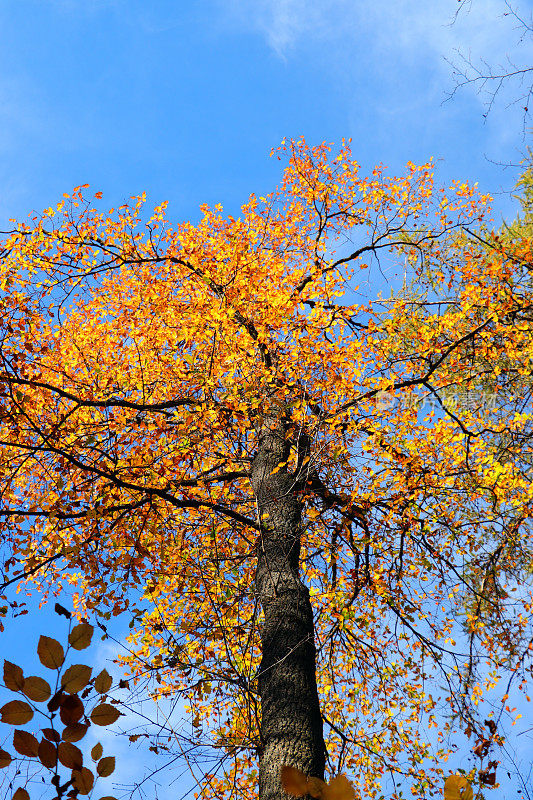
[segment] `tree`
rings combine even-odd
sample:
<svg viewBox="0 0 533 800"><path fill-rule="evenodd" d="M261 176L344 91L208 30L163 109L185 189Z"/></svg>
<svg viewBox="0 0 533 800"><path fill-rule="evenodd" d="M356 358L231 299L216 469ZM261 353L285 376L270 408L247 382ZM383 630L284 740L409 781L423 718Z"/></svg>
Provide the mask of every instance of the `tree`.
<svg viewBox="0 0 533 800"><path fill-rule="evenodd" d="M509 43L509 50L503 62L495 63L488 52L484 58L473 59L471 55L458 49L455 60L448 60L453 72L455 83L451 96L466 86L474 87L482 98L486 110L484 116L488 115L501 95L507 93L510 98L509 105L519 104L522 111L523 131L525 135L527 124L531 116L530 106L533 89L532 83L533 67L530 63L529 49L533 32L533 18L531 13L527 16L506 0L504 4L505 10L501 16L510 18L516 33L516 40ZM461 0L454 17L454 23L463 10L470 11L472 0ZM525 53L520 49L525 47Z"/></svg>
<svg viewBox="0 0 533 800"><path fill-rule="evenodd" d="M407 781L423 796L439 785L449 750L445 739L461 726L484 742L485 696L501 681L525 680L531 668L531 583L527 561L532 493L530 477L521 467L530 419L529 389L517 379L531 370L531 238L525 237L512 248L481 246L476 235L488 213L488 199L462 183L445 192L434 188L431 167L408 165L405 177L388 178L381 167L364 179L346 144L338 154L300 142L283 144L277 156L289 158L280 189L267 198L250 197L238 218L223 218L222 209L203 207L200 223L170 227L162 205L142 224L142 197L105 216L84 199L82 186L57 206L6 233L0 265L2 293L1 524L6 553L4 589L23 580L53 594L65 581L75 586L79 611L104 623L113 615L131 615L131 655L124 660L133 677L156 676L155 695L185 698L195 731L183 743L176 733L172 746L214 747L221 761L203 777L202 797L255 797L258 776L260 800L281 800L281 767L292 767L315 778L349 769L358 795L376 798L383 774ZM504 381L501 358L515 377L516 396L504 405L493 401ZM490 717L490 742L498 743L499 713ZM389 283L390 298L378 292L377 279ZM501 434L514 433L501 459ZM479 781L490 786L494 774L486 771Z"/></svg>

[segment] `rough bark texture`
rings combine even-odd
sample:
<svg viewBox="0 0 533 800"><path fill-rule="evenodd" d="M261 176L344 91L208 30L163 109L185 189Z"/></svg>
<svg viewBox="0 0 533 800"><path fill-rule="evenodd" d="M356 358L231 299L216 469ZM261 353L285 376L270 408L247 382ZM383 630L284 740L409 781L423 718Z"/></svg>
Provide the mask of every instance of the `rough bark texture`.
<svg viewBox="0 0 533 800"><path fill-rule="evenodd" d="M286 423L281 410L275 409L266 413L259 434L259 446L252 468L251 478L259 509L262 531L258 555L256 583L265 618L262 634L262 659L259 677L259 690L262 712L260 761L259 768L259 800L288 800L280 782L281 766L286 765L297 767L309 775L323 778L325 758L322 724L316 685L313 619L308 590L299 577L299 565L301 522L301 503L295 491L295 482L284 467L272 474L280 463L287 460Z"/></svg>

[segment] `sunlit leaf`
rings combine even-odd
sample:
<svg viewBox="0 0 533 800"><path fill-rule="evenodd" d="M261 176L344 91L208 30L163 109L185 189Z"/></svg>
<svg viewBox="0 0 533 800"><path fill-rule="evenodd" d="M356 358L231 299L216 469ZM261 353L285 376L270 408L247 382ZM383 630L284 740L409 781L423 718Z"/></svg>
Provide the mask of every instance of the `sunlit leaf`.
<svg viewBox="0 0 533 800"><path fill-rule="evenodd" d="M460 774L454 774L456 775L451 775L446 778L444 788L444 796L445 800L473 800L473 790L470 783L467 778Z"/></svg>
<svg viewBox="0 0 533 800"><path fill-rule="evenodd" d="M299 769L289 766L283 766L281 770L281 783L285 791L289 794L295 797L302 797L308 793L308 785L307 776Z"/></svg>
<svg viewBox="0 0 533 800"><path fill-rule="evenodd" d="M351 783L345 775L340 774L336 776L327 784L323 790L322 796L323 800L355 800L355 789Z"/></svg>

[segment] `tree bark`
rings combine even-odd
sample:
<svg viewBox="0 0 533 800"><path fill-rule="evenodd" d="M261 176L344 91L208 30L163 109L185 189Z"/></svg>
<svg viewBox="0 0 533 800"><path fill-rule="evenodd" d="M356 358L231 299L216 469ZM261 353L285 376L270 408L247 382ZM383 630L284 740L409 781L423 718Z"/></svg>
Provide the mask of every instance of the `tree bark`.
<svg viewBox="0 0 533 800"><path fill-rule="evenodd" d="M299 565L301 526L301 502L297 493L297 481L284 467L276 468L288 459L289 448L286 440L287 422L282 409L275 407L265 413L259 432L258 450L252 466L251 480L257 501L262 528L258 551L256 586L264 614L262 633L262 659L257 683L261 702L261 743L259 757L259 800L288 800L280 782L281 768L285 765L296 767L308 775L324 778L325 748L316 681L316 658L313 617L308 590L299 577Z"/></svg>

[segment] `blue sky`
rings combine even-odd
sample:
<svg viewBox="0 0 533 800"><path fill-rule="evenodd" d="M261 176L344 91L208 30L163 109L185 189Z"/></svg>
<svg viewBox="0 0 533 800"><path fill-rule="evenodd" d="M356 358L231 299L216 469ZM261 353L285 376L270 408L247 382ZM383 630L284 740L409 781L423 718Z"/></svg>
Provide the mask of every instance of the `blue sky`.
<svg viewBox="0 0 533 800"><path fill-rule="evenodd" d="M454 0L187 0L0 0L0 228L54 203L78 184L89 183L93 191L104 191L104 204L114 206L145 189L152 205L168 199L171 220L195 219L200 203L222 203L233 214L252 191L262 195L272 189L280 174L280 163L267 155L283 138L304 136L310 144L352 137L354 154L367 170L380 161L399 173L406 161L436 160L440 182L466 178L495 195L496 215L511 214L514 206L509 194L517 173L500 165L519 161L526 146L521 105L507 107L517 92L503 93L486 120L484 99L469 86L445 102L454 84L447 58L458 60L457 51L498 64L513 56L519 33L502 0L472 0L450 24L460 5ZM27 617L21 658L31 661L38 635L57 621L52 612ZM533 64L533 47L525 42L516 60ZM20 628L12 627L8 646L20 645ZM526 15L533 11L533 3L520 0L514 6ZM516 745L519 758L527 755L526 735ZM103 644L96 658L101 661L108 652Z"/></svg>
<svg viewBox="0 0 533 800"><path fill-rule="evenodd" d="M368 168L381 161L398 172L406 161L423 162L431 156L439 160L439 175L443 182L455 177L479 182L482 189L497 192L512 185L513 175L488 161L517 162L522 146L520 108L507 109L504 96L485 123L481 99L469 88L442 104L454 84L444 56L452 57L455 49L503 62L518 36L501 0L474 0L450 26L457 0L423 3L412 0L377 0L372 4L349 0L202 0L184 3L163 0L2 0L0 7L0 221L51 205L75 185L89 183L111 205L146 189L150 202L170 201L170 215L177 219L194 217L201 202L220 203L234 211L252 191L266 193L279 177L279 165L267 155L283 138L304 136L313 143L352 137L355 156ZM508 200L501 198L501 210L509 208Z"/></svg>

